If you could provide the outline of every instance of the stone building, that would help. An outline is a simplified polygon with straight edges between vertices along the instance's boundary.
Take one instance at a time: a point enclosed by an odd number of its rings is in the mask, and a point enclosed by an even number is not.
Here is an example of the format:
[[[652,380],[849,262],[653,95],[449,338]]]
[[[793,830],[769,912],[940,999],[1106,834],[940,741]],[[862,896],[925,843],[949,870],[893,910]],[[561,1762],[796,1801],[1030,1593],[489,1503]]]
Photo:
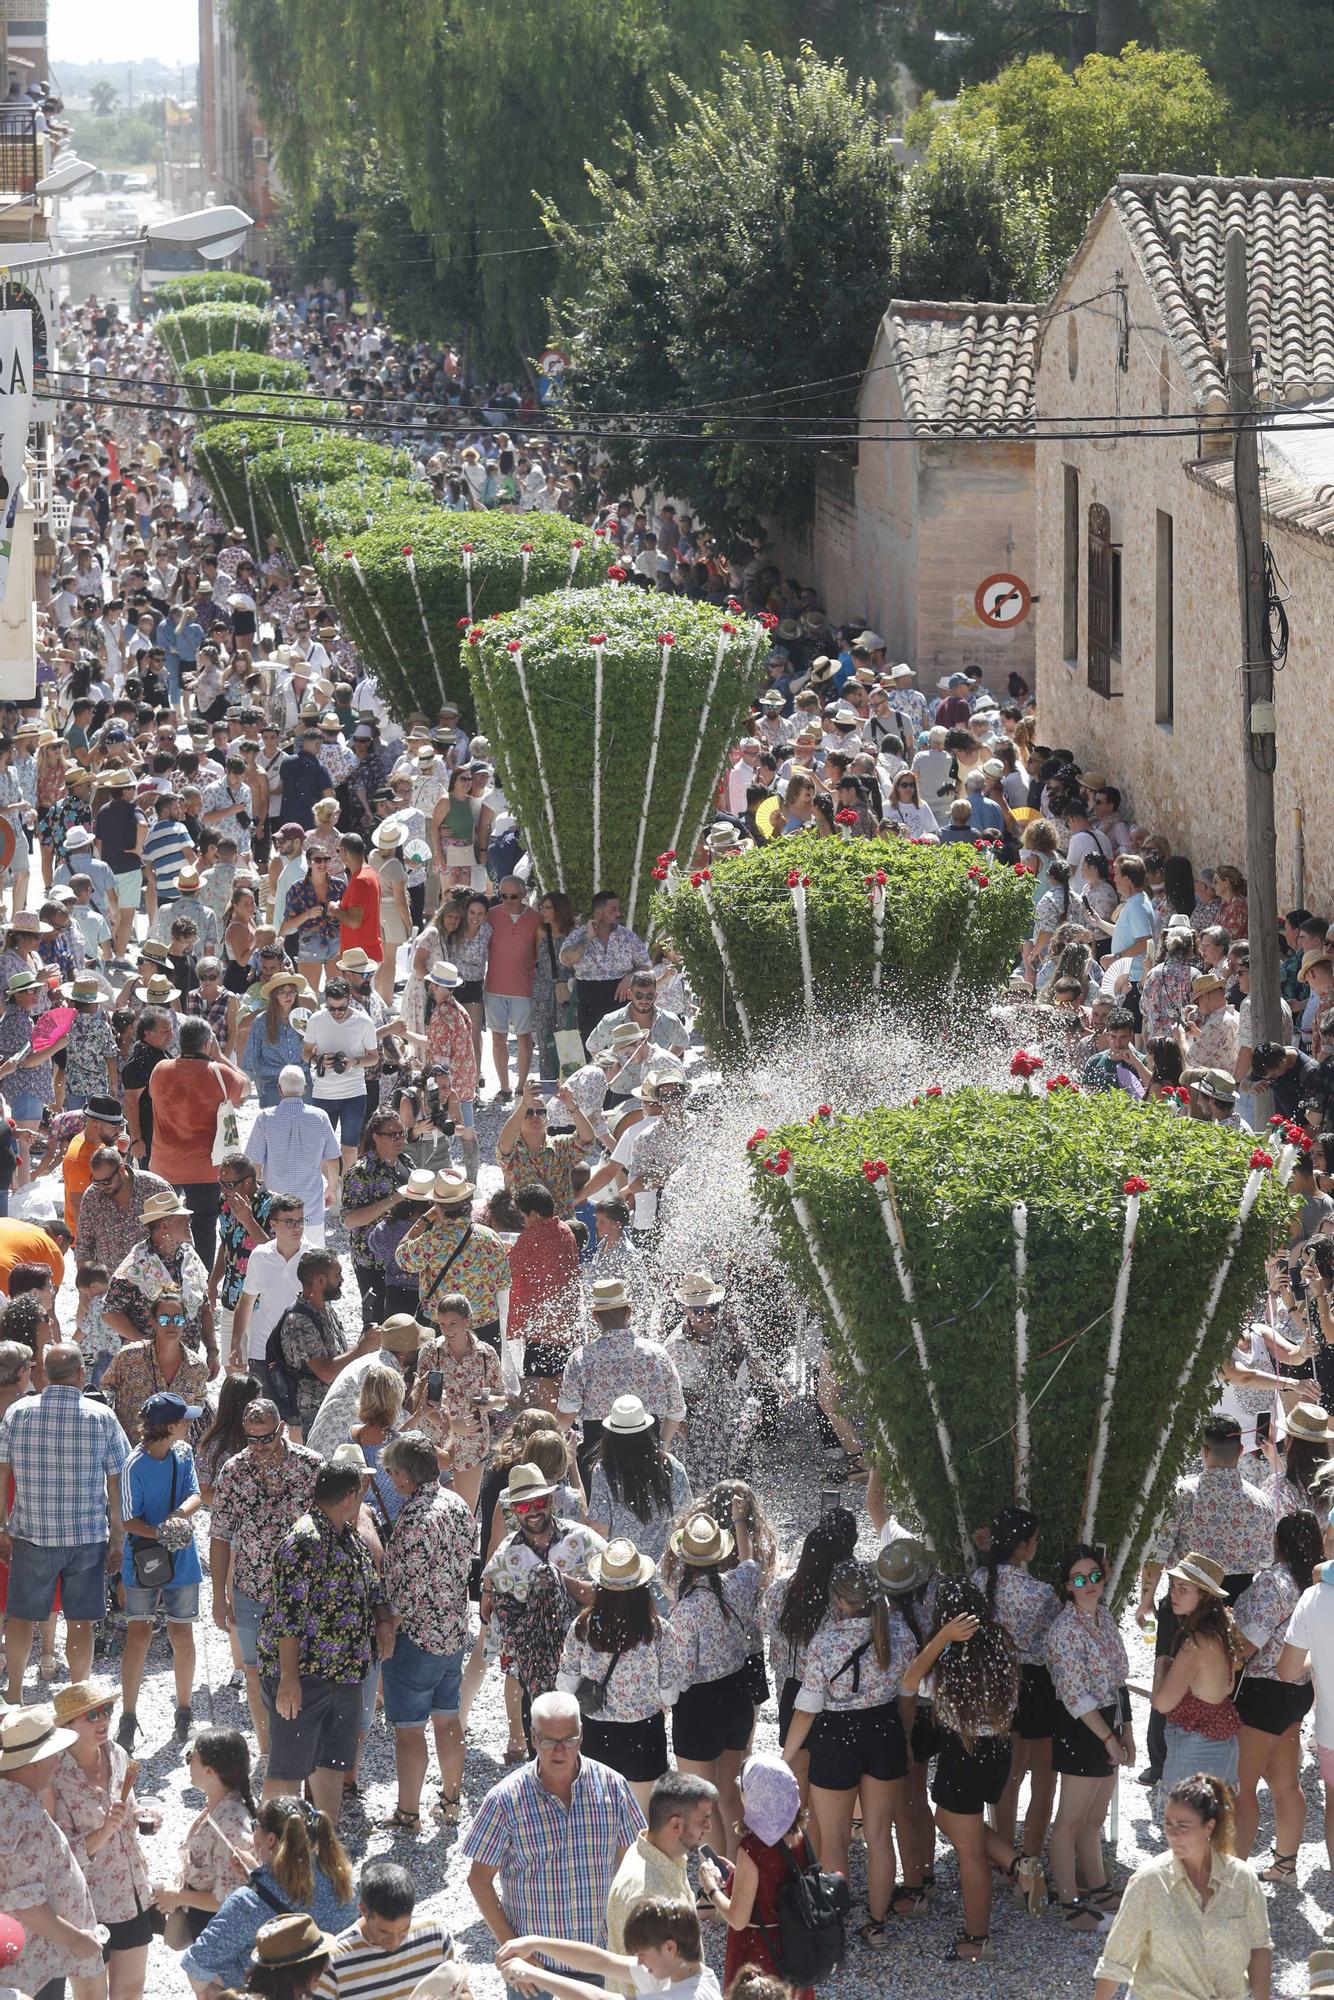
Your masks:
[[[823,603],[836,619],[859,615],[887,639],[891,658],[905,658],[916,667],[922,686],[973,661],[982,663],[989,683],[1002,690],[1012,671],[1033,683],[1036,616],[1029,608],[1035,550],[1033,409],[1035,306],[895,301],[888,304],[859,394],[859,438],[855,464],[828,455],[818,469],[815,519],[807,550],[791,552],[791,560],[812,570]]]
[[[1131,816],[1164,832],[1197,862],[1245,861],[1241,750],[1240,635],[1229,438],[1218,423],[1227,406],[1223,337],[1225,233],[1240,225],[1248,244],[1250,325],[1261,401],[1273,413],[1260,438],[1267,536],[1285,590],[1291,642],[1276,688],[1280,907],[1297,897],[1298,815],[1304,815],[1305,902],[1334,909],[1334,820],[1326,809],[1334,736],[1334,432],[1296,427],[1334,416],[1334,182],[1126,175],[1102,202],[1045,315],[1036,353],[1036,451],[1039,733],[1122,785]],[[1147,435],[1114,440],[1095,435],[1104,419],[1140,420]]]

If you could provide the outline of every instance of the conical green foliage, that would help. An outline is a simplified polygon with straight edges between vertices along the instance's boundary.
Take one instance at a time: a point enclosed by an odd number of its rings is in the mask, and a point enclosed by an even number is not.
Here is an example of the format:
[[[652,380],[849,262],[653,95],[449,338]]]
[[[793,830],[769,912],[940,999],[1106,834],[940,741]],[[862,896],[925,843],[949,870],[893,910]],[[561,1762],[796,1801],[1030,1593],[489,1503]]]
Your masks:
[[[693,847],[710,815],[720,773],[755,691],[762,631],[757,623],[696,604],[627,586],[590,591],[557,591],[504,618],[478,626],[468,657],[479,717],[501,764],[507,795],[528,838],[542,886],[566,890],[578,911],[587,912],[594,889],[613,888],[621,898],[625,920],[643,927],[648,919],[650,880],[657,854],[671,847]],[[600,696],[595,637],[603,637]]]
[[[217,300],[186,306],[177,311],[161,313],[154,322],[154,330],[179,371],[188,362],[214,354],[235,351],[266,353],[272,329],[272,317],[267,310],[241,300]]]
[[[412,505],[429,505],[429,488],[408,485],[412,464],[410,453],[340,431],[316,437],[307,429],[290,431],[268,427],[268,435],[260,437],[258,454],[248,468],[250,480],[260,496],[265,517],[273,520],[288,554],[297,564],[308,560],[308,542],[300,515],[303,490],[355,478],[369,490],[383,490],[384,482],[391,479],[400,502],[410,496]]]
[[[1087,1094],[1054,1079],[1009,1095],[970,1087],[933,1096],[927,1057],[914,1103],[757,1134],[750,1144],[755,1192],[795,1278],[823,1316],[872,1440],[950,1567],[966,1558],[965,1536],[1018,1497],[1040,1514],[1049,1563],[1078,1535],[1106,1547],[1118,1594],[1128,1590],[1177,1476],[1196,1452],[1200,1420],[1215,1399],[1217,1370],[1262,1283],[1269,1239],[1293,1201],[1265,1167],[1246,1202],[1254,1138],[1113,1093]],[[899,1216],[910,1304],[892,1252],[892,1214]],[[1138,1199],[1138,1226],[1125,1264],[1127,1184]],[[1017,1251],[1016,1204],[1024,1204],[1023,1258]]]

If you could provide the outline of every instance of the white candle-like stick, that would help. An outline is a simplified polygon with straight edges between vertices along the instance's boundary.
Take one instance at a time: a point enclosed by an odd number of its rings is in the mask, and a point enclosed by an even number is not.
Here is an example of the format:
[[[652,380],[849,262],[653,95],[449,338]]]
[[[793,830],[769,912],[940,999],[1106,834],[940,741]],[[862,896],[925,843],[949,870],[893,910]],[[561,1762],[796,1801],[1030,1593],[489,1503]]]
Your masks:
[[[1028,1359],[1028,1326],[1026,1282],[1028,1213],[1026,1204],[1020,1201],[1013,1204],[1014,1263],[1016,1287],[1015,1328],[1016,1428],[1017,1451],[1015,1485],[1016,1502],[1026,1507],[1029,1497],[1029,1467],[1031,1452],[1029,1405],[1026,1382]]]
[[[877,1181],[876,1188],[883,1224],[890,1243],[896,1275],[902,1297],[908,1309],[913,1340],[922,1379],[934,1422],[943,1464],[954,1502],[961,1549],[965,1562],[975,1560],[976,1552],[968,1533],[955,1467],[955,1456],[947,1427],[944,1420],[926,1346],[924,1333],[915,1304],[915,1292],[906,1256],[906,1245],[888,1176]]]
[[[1099,1408],[1094,1450],[1084,1509],[1081,1536],[1086,1543],[1092,1539],[1108,1443],[1131,1274],[1133,1251],[1138,1224],[1141,1196],[1132,1192],[1126,1200],[1120,1261],[1111,1313],[1107,1356]]]
[[[651,808],[667,687],[669,667],[674,640],[664,637],[660,644],[660,660],[659,677],[645,785],[645,795],[638,828],[631,878],[627,923],[633,931],[647,825]]]

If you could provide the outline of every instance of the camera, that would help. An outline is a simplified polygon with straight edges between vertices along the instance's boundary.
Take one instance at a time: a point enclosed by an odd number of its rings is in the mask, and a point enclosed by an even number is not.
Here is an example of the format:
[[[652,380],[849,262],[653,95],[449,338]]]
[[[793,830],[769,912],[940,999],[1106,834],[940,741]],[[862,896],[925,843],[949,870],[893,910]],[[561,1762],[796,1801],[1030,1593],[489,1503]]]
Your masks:
[[[444,1379],[443,1371],[438,1369],[428,1371],[427,1384],[427,1399],[429,1403],[437,1406],[441,1403],[443,1395]]]
[[[423,1095],[425,1115],[441,1134],[451,1138],[456,1132],[456,1121],[449,1115],[447,1090],[442,1096],[439,1078],[432,1074],[426,1081]]]

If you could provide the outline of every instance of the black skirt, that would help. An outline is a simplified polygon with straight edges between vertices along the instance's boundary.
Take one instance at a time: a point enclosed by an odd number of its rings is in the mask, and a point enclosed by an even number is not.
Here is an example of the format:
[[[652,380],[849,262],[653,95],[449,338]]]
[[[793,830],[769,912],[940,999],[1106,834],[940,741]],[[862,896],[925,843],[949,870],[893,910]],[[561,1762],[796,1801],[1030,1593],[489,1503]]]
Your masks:
[[[1049,1672],[1044,1666],[1025,1664],[1021,1666],[1021,1684],[1018,1705],[1013,1725],[1013,1733],[1026,1740],[1038,1740],[1052,1737],[1057,1723],[1059,1707]]]
[[[629,1782],[654,1782],[666,1772],[668,1764],[665,1718],[661,1712],[650,1718],[634,1723],[605,1721],[599,1716],[585,1715],[582,1724],[581,1751],[616,1771]]]
[[[959,1815],[980,1816],[986,1807],[999,1801],[1010,1775],[1012,1756],[1009,1736],[979,1738],[970,1752],[957,1732],[945,1728],[929,1795],[938,1808]]]
[[[1243,1677],[1234,1697],[1234,1702],[1244,1727],[1274,1736],[1280,1736],[1306,1715],[1314,1702],[1314,1689],[1311,1683],[1303,1685],[1248,1675]]]
[[[1114,1766],[1099,1737],[1079,1718],[1060,1705],[1053,1739],[1052,1760],[1053,1770],[1062,1775],[1099,1779],[1110,1776]],[[1111,1729],[1119,1722],[1119,1704],[1115,1702],[1099,1707],[1099,1714]]]

